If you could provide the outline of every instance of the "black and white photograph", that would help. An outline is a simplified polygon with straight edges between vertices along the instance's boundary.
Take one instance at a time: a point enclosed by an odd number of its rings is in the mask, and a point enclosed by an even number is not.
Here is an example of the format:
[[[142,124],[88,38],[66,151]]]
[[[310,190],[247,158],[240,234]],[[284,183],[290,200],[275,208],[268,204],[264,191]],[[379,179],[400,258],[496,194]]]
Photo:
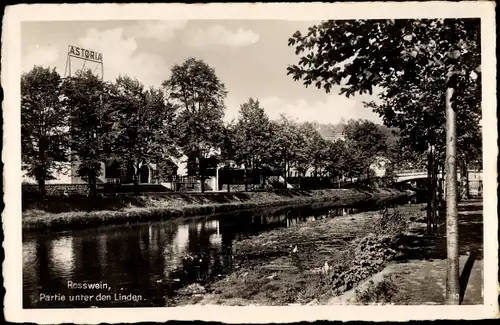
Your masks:
[[[377,306],[380,320],[392,320],[385,308],[404,306],[398,317],[421,319],[425,314],[411,315],[412,308],[444,308],[449,318],[488,318],[498,314],[496,178],[497,135],[495,90],[494,5],[488,3],[446,3],[432,15],[429,4],[391,4],[402,11],[370,10],[375,3],[358,3],[336,9],[335,4],[299,5],[286,4],[232,5],[152,5],[142,13],[132,6],[94,5],[37,6],[49,16],[40,18],[32,6],[7,9],[2,45],[2,86],[11,105],[4,104],[5,211],[3,215],[6,244],[6,284],[8,304],[19,313],[49,312],[69,318],[72,310],[86,310],[82,317],[95,312],[127,322],[126,313],[166,310],[218,307],[292,307],[298,315],[302,308],[323,308],[332,319],[332,310],[355,307],[348,318],[359,319],[365,308]],[[71,321],[60,316],[51,322]],[[185,309],[187,319],[197,316]]]

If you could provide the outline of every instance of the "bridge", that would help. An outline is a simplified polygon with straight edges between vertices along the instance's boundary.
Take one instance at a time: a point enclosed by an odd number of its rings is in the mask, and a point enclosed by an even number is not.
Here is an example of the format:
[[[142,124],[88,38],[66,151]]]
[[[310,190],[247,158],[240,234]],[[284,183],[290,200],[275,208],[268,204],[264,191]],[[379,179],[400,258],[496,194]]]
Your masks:
[[[424,179],[428,178],[426,169],[414,169],[410,170],[397,170],[394,172],[395,178],[395,183],[403,183],[409,181]],[[482,171],[478,170],[468,170],[468,177],[469,183],[478,183],[482,181]],[[445,179],[445,174],[441,172],[437,174],[438,179]],[[457,174],[457,179],[460,180],[460,171]]]
[[[413,169],[409,170],[398,170],[394,172],[395,177],[395,181],[396,183],[400,183],[408,181],[421,179],[425,179],[428,177],[426,169]],[[442,173],[438,173],[438,178],[442,178],[443,177]]]

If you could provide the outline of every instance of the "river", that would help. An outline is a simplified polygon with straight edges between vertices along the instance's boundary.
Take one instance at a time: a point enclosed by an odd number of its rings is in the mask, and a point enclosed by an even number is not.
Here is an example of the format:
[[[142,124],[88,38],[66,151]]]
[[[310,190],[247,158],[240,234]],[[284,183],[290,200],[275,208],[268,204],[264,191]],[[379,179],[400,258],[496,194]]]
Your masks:
[[[258,209],[210,217],[205,217],[146,223],[103,227],[92,229],[41,234],[28,234],[23,236],[23,308],[111,307],[143,307],[166,306],[170,298],[175,295],[178,289],[194,282],[204,284],[223,276],[233,267],[233,241],[279,227],[287,227],[297,223],[371,210],[381,207],[372,203],[354,207],[332,207],[324,204],[295,207]]]

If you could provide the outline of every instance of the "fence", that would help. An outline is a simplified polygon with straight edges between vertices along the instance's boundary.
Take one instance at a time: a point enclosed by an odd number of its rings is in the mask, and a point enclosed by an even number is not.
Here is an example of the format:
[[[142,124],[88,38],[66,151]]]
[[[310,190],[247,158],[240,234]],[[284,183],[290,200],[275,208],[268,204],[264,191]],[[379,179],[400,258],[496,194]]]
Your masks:
[[[168,177],[162,182],[165,183],[170,183],[171,185],[171,190],[177,192],[184,192],[199,191],[201,190],[201,186],[198,180],[195,176],[183,176],[177,175],[175,176]]]
[[[395,170],[394,169],[393,174],[398,175],[417,174],[421,173],[425,173],[428,171],[425,169],[405,169],[407,170],[402,169],[400,170]]]
[[[307,189],[319,189],[334,188],[339,187],[339,181],[333,178],[329,177],[287,177],[287,182],[292,185],[296,188]]]
[[[243,188],[246,183],[248,188],[258,188],[263,182],[265,178],[270,182],[272,182],[272,177],[275,177],[280,174],[269,170],[250,169],[244,170],[246,169],[219,169],[218,176],[218,184],[219,190],[222,190],[227,184],[234,185],[235,188]]]

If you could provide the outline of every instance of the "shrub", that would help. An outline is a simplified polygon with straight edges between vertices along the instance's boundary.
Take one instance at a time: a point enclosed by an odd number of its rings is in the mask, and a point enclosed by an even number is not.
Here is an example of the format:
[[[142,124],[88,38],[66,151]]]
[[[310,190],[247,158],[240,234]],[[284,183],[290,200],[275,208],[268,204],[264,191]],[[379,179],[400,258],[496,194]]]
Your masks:
[[[356,297],[356,301],[363,304],[369,304],[376,303],[380,304],[391,303],[393,298],[397,292],[396,286],[391,277],[384,277],[381,282],[375,283],[371,280],[368,287],[363,291],[355,290]]]
[[[331,287],[334,293],[338,294],[354,287],[358,282],[363,280],[382,269],[387,261],[391,260],[396,254],[394,247],[398,244],[393,236],[386,235],[380,236],[373,234],[367,236],[353,241],[352,245],[353,247],[352,252],[353,260],[348,268],[342,267],[332,268],[331,273]]]
[[[401,235],[406,230],[408,226],[407,221],[405,217],[401,212],[396,209],[395,208],[391,214],[387,207],[386,209],[382,211],[382,214],[380,218],[378,218],[373,227],[373,232],[383,234],[395,236]]]

